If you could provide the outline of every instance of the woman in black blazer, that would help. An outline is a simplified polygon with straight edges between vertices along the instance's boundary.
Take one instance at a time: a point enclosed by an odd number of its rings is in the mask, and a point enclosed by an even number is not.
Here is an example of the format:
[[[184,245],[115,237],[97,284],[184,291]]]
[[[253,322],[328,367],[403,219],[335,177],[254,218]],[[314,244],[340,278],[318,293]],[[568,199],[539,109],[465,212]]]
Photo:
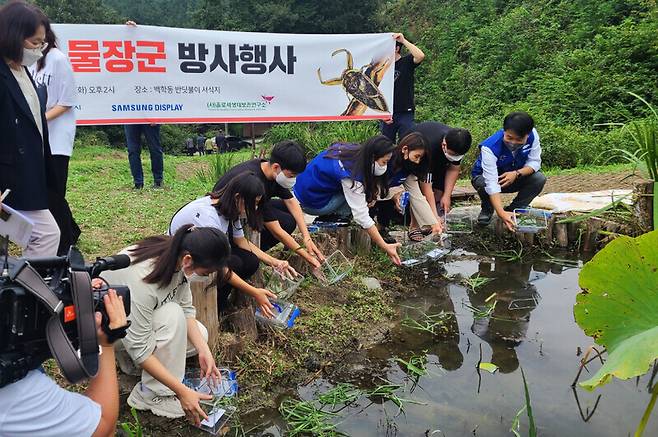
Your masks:
[[[0,8],[0,191],[12,190],[3,202],[28,217],[34,224],[28,244],[22,254],[27,257],[56,255],[61,232],[48,208],[49,169],[51,156],[44,110],[40,105],[34,82],[25,67],[33,64],[41,57],[45,38],[45,16],[37,7],[21,2],[11,2]]]

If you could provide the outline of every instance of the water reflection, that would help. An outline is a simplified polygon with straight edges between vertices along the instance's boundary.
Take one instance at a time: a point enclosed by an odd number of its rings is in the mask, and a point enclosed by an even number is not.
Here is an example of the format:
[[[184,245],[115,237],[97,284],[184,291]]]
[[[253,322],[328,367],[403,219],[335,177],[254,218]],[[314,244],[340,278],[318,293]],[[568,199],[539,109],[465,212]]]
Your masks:
[[[536,307],[540,298],[536,288],[531,281],[537,278],[530,264],[514,263],[508,263],[497,259],[493,262],[483,261],[479,263],[478,271],[474,276],[493,279],[492,281],[479,288],[469,288],[467,294],[471,306],[489,314],[482,317],[474,316],[471,331],[490,345],[492,352],[491,362],[497,365],[501,373],[510,373],[518,369],[519,363],[515,348],[525,339],[530,321],[530,314]],[[492,312],[490,306],[494,304]]]

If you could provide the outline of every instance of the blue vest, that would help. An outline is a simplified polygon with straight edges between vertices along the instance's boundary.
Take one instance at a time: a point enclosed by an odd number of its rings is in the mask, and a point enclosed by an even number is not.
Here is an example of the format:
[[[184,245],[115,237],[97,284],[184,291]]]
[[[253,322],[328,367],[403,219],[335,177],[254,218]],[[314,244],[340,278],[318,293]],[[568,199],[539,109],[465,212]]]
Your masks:
[[[307,165],[305,170],[297,176],[295,185],[293,189],[295,196],[303,207],[307,207],[315,209],[319,209],[327,205],[332,197],[336,194],[342,192],[341,180],[345,178],[351,178],[351,172],[344,168],[339,160],[326,157],[327,151],[325,150],[319,154]]]
[[[487,148],[497,157],[497,169],[499,175],[506,172],[523,168],[528,158],[534,139],[534,132],[530,133],[525,144],[522,148],[518,149],[515,156],[504,144],[503,139],[504,131],[501,129],[479,144],[480,149]],[[472,177],[478,176],[483,174],[482,165],[482,156],[480,152],[472,170]]]
[[[387,170],[388,176],[388,187],[394,187],[402,185],[406,180],[409,175],[409,172],[403,169],[399,170],[396,174],[392,174],[390,161],[389,166]]]

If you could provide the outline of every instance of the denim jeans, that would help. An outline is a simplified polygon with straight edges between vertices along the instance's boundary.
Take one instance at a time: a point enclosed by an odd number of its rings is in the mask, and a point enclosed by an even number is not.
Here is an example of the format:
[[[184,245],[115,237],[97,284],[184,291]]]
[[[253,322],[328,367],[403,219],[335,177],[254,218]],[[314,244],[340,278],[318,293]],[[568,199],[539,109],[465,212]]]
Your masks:
[[[162,182],[163,178],[163,150],[160,141],[160,125],[153,126],[144,124],[138,124],[134,125],[124,125],[126,137],[130,168],[133,179],[135,185],[143,185],[144,181],[141,159],[141,133],[145,135],[149,147],[151,162],[151,170],[153,175],[154,183],[158,184]]]
[[[309,215],[320,216],[332,214],[335,214],[341,217],[351,217],[351,210],[342,192],[335,194],[324,207],[318,208],[313,208],[302,206],[303,211]]]
[[[391,141],[396,142],[396,135],[401,138],[408,133],[411,132],[414,126],[414,112],[405,112],[403,113],[393,113],[393,123],[387,125],[384,121],[380,121],[380,126],[381,134],[389,138]]]

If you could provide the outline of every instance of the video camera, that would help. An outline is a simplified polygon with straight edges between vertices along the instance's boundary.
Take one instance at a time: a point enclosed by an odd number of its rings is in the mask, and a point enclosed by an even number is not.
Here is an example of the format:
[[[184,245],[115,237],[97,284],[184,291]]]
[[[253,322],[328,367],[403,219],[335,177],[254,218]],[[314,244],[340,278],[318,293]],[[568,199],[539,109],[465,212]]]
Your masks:
[[[126,314],[130,313],[130,290],[123,286],[105,285],[99,289],[91,289],[91,279],[99,276],[102,271],[122,269],[130,265],[130,258],[126,255],[98,258],[93,264],[86,264],[80,252],[72,247],[67,256],[36,258],[29,259],[9,257],[6,251],[0,262],[2,269],[0,273],[0,388],[21,379],[30,371],[38,367],[47,359],[53,357],[68,381],[75,383],[97,374],[100,349],[97,338],[95,311],[102,314],[102,328],[111,341],[125,337],[127,327],[110,330],[109,319],[104,307],[103,297],[111,287],[122,297]]]

